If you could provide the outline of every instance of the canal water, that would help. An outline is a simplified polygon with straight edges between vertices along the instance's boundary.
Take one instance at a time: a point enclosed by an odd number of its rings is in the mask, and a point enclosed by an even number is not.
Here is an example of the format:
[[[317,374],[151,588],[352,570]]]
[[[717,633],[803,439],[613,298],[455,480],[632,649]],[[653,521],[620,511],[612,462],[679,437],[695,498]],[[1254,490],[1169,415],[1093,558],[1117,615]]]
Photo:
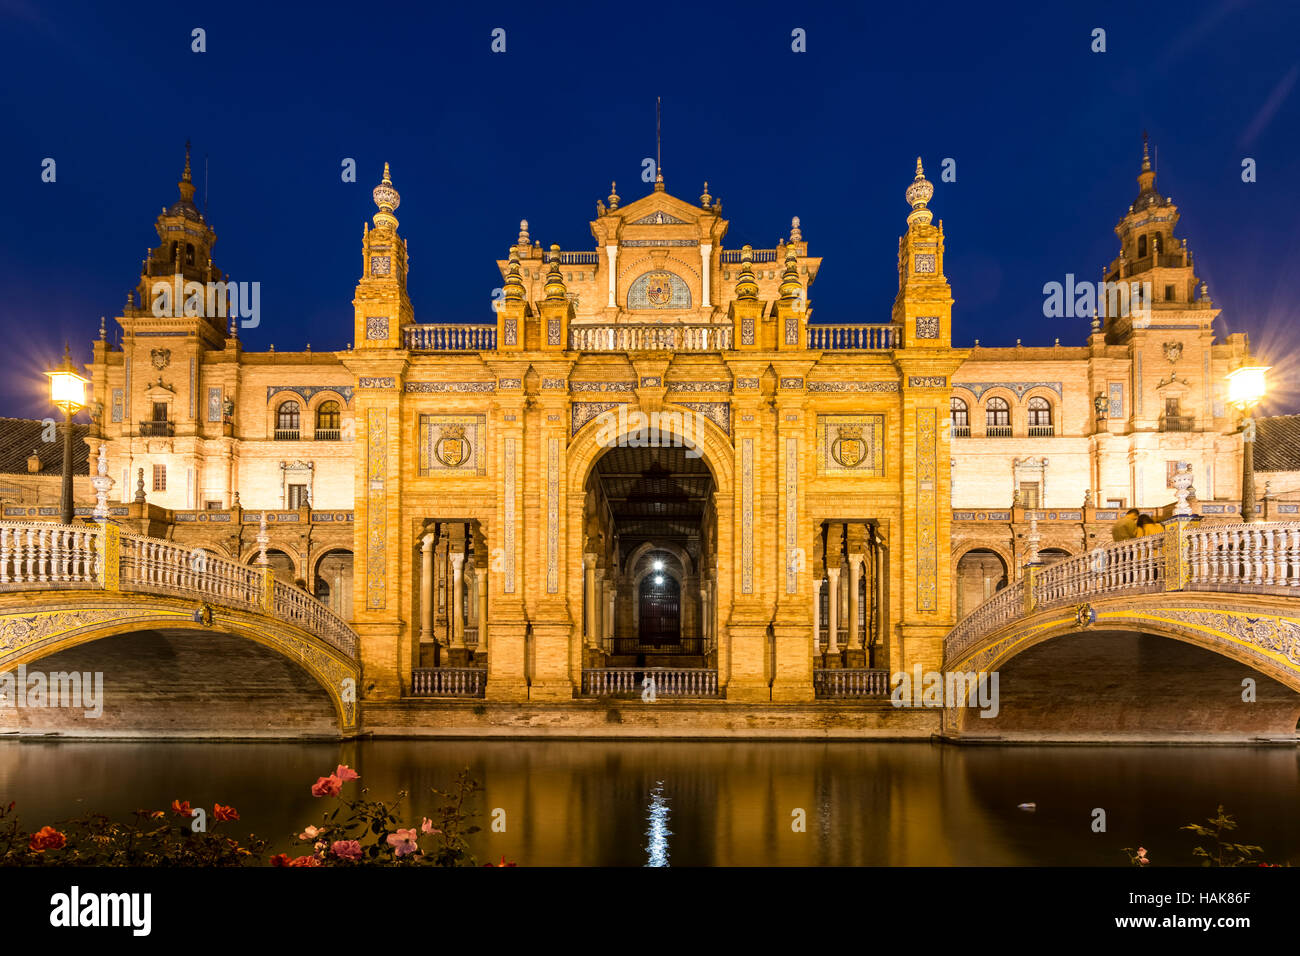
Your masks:
[[[242,818],[233,831],[269,839],[274,849],[294,852],[292,838],[334,804],[310,795],[311,784],[343,762],[360,771],[361,781],[346,785],[345,796],[364,783],[371,799],[391,799],[403,788],[411,793],[398,817],[413,826],[436,805],[430,787],[446,789],[465,766],[485,788],[471,802],[484,829],[472,842],[480,863],[504,857],[522,866],[1039,865],[1128,865],[1123,847],[1145,846],[1155,864],[1195,865],[1191,849],[1204,841],[1178,828],[1212,815],[1220,803],[1239,820],[1234,841],[1263,845],[1265,860],[1300,864],[1300,749],[1278,747],[958,747],[927,743],[599,742],[389,740],[348,742],[47,741],[0,739],[0,802],[12,801],[27,830],[94,810],[128,820],[131,809],[165,809],[176,797],[210,809],[215,801],[235,806]],[[1104,811],[1104,833],[1094,830],[1099,811]],[[505,831],[492,832],[493,813]]]

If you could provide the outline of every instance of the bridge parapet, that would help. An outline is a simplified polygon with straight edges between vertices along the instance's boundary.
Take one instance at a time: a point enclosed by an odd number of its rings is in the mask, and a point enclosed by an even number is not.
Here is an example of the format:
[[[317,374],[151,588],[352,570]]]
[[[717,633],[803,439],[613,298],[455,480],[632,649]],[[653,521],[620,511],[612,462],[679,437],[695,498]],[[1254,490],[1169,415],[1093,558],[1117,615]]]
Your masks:
[[[269,568],[246,566],[195,548],[185,548],[160,539],[124,533],[115,525],[103,521],[92,525],[62,525],[53,523],[0,521],[0,591],[95,589],[156,594],[193,599],[223,607],[263,613],[299,627],[356,661],[358,657],[357,636],[347,623],[305,591],[275,580]]]
[[[962,661],[986,639],[1013,622],[1036,611],[1120,595],[1172,591],[1225,591],[1256,594],[1278,594],[1300,597],[1300,522],[1270,522],[1232,525],[1220,524],[1201,526],[1193,520],[1178,518],[1168,520],[1166,533],[1103,545],[1089,552],[1048,565],[1028,564],[1023,577],[963,617],[944,641],[944,661]]]

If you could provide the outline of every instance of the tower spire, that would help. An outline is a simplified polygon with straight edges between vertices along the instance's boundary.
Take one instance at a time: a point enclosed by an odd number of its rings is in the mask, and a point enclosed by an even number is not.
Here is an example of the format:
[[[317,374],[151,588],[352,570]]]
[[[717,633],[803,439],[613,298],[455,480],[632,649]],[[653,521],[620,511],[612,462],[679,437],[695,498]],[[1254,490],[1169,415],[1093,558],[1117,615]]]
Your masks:
[[[663,191],[665,187],[662,172],[661,139],[661,97],[656,97],[656,177],[654,187],[655,191]]]
[[[185,161],[182,178],[178,185],[179,192],[182,200],[188,203],[192,203],[195,188],[192,181],[191,160],[190,156],[191,144],[188,138],[185,144]]]

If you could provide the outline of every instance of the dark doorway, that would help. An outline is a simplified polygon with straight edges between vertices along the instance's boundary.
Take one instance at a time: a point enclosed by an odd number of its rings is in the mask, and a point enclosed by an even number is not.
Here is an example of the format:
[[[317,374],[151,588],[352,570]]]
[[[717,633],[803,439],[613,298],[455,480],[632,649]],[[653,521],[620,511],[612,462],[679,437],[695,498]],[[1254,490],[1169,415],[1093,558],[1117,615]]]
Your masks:
[[[680,643],[681,636],[680,619],[680,585],[671,575],[660,573],[649,573],[642,579],[639,590],[639,636],[642,645],[660,646]]]

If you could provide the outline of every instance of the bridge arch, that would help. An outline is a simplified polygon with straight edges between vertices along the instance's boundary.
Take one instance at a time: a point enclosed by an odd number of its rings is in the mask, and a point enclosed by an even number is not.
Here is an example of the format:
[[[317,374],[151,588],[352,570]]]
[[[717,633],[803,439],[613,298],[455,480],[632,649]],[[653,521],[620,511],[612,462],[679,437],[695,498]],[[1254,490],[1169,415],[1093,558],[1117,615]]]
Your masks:
[[[32,664],[61,651],[123,635],[149,631],[219,633],[250,640],[291,661],[309,674],[329,697],[342,732],[356,731],[358,722],[356,691],[359,680],[359,666],[339,651],[293,624],[279,620],[274,628],[267,627],[268,619],[262,614],[164,596],[88,590],[61,590],[43,593],[34,601],[30,592],[0,594],[0,672]]]

